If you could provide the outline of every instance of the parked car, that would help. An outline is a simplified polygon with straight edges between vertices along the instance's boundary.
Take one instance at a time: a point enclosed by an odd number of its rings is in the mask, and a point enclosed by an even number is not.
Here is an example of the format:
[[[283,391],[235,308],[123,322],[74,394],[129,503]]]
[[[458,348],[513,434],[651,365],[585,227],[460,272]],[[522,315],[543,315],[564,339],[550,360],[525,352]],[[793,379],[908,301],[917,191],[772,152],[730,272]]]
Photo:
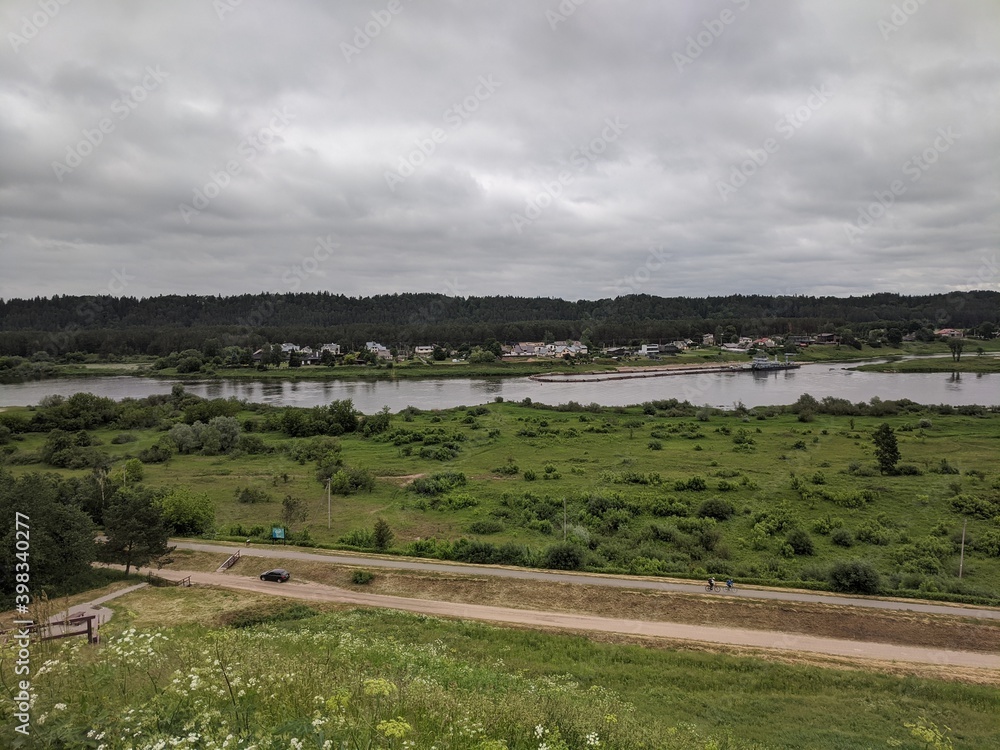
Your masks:
[[[274,569],[265,572],[260,575],[261,580],[277,582],[284,582],[290,579],[290,573],[284,569]]]

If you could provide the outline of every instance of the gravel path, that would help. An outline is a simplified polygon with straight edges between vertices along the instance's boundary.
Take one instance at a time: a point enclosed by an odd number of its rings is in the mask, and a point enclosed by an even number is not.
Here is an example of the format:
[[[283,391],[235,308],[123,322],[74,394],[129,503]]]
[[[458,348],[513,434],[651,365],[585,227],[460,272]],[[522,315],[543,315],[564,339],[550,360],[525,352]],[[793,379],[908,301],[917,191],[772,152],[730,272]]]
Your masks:
[[[622,588],[706,594],[704,583],[678,583],[642,578],[572,573],[563,573],[492,566],[486,566],[361,556],[335,552],[325,553],[303,552],[279,546],[239,547],[242,556],[315,561],[376,568],[386,568],[455,574],[500,577],[576,584],[599,585]],[[739,587],[734,593],[721,595],[758,599],[842,605],[895,611],[914,612],[1000,620],[1000,608],[993,608],[916,602],[914,601],[855,597],[824,593],[811,593],[802,591],[749,588]],[[179,549],[232,554],[238,547],[215,544],[173,541]]]
[[[175,581],[190,576],[193,583],[314,601],[330,601],[362,606],[388,608],[437,616],[581,631],[595,631],[810,653],[894,662],[903,662],[1000,670],[1000,655],[943,650],[826,638],[786,633],[600,617],[587,615],[538,611],[462,603],[444,602],[356,592],[316,583],[287,582],[283,584],[263,581],[255,577],[188,571],[160,570],[157,575]]]

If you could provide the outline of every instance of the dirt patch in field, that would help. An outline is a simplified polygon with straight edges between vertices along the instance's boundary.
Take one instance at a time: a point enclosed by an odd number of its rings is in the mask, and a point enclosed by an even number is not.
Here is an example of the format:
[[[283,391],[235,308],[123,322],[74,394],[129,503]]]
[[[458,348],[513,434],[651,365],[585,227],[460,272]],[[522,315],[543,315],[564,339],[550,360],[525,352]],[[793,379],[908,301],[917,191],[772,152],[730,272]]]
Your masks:
[[[378,476],[379,479],[384,480],[401,487],[406,486],[414,481],[427,475],[426,473],[420,473],[416,474],[391,476]]]
[[[326,563],[271,559],[270,566],[288,568],[296,580],[312,581],[358,591],[422,599],[594,615],[620,618],[775,631],[870,642],[992,653],[1000,652],[1000,623],[958,617],[918,613],[882,611],[831,604],[795,603],[742,598],[738,595],[712,596],[620,589],[598,586],[370,569],[375,578],[362,587],[351,583],[351,573],[359,568]]]

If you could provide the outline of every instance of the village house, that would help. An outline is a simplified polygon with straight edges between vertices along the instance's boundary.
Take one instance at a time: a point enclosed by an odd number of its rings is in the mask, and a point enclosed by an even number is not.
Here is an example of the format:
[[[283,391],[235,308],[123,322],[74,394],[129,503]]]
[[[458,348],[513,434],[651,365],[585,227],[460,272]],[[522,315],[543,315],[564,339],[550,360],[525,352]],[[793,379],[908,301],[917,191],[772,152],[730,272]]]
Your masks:
[[[965,334],[963,330],[951,328],[943,328],[934,331],[934,335],[947,338],[964,338]]]
[[[374,353],[379,359],[391,359],[392,356],[390,350],[378,342],[370,341],[365,344],[366,350]]]

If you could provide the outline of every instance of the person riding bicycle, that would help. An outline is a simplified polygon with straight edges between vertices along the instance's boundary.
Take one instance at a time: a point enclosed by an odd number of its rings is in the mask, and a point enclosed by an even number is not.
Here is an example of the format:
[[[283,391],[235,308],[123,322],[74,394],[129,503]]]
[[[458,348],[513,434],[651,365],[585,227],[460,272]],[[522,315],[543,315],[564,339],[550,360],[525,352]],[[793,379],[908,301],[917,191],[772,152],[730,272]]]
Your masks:
[[[732,590],[734,587],[734,582],[732,578],[729,578],[726,582],[726,586],[728,590]]]
[[[708,584],[709,590],[714,590],[716,586],[714,577],[712,577],[708,579]]]

